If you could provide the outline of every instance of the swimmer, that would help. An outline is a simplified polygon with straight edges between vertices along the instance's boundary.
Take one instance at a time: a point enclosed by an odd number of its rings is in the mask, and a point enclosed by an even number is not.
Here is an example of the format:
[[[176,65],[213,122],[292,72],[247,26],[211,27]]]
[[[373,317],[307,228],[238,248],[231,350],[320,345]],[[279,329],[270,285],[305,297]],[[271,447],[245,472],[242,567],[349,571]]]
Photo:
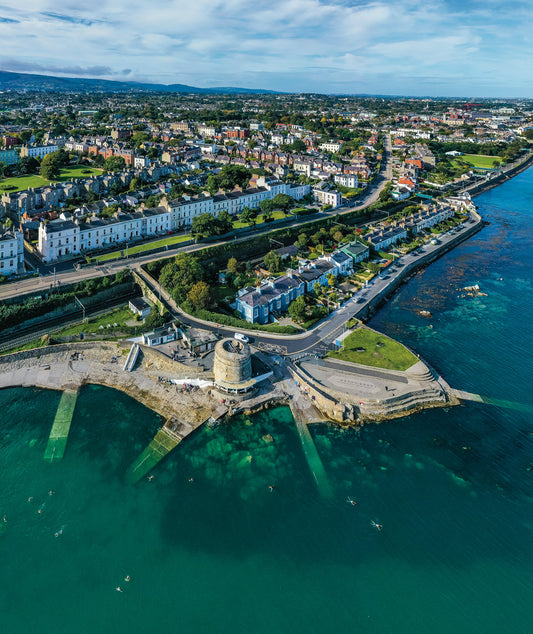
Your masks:
[[[52,491],[51,489],[48,493],[49,496],[52,496],[54,493],[53,489]]]
[[[378,523],[373,520],[371,522],[371,526],[372,526],[378,530],[379,531],[381,531],[383,529],[383,525]]]
[[[7,517],[5,514],[3,517],[3,522],[6,523],[7,523]]]
[[[188,481],[190,483],[194,482],[194,478],[192,477],[190,477]]]
[[[128,575],[127,575],[124,580],[124,581],[129,582],[131,581],[131,577]]]
[[[269,491],[272,492],[274,491],[274,486],[272,485],[269,486]]]
[[[358,503],[354,500],[349,496],[348,496],[346,501],[353,506],[354,506]]]
[[[147,475],[147,480],[150,481],[154,479],[154,475],[149,475],[148,477]]]
[[[57,538],[63,534],[63,527],[61,528],[55,533],[55,537]]]
[[[120,586],[117,586],[116,589],[117,592],[123,592]]]
[[[32,502],[33,498],[33,496],[29,496],[31,497],[28,497],[28,501],[29,503]]]
[[[45,503],[43,503],[40,508],[39,508],[37,512],[38,514],[42,514],[43,510],[45,506]]]

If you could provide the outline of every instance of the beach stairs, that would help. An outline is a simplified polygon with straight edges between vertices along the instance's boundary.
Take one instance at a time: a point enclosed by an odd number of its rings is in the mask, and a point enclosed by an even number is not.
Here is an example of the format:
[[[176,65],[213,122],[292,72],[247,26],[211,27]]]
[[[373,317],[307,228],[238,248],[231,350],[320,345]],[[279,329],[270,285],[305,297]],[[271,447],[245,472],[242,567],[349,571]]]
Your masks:
[[[77,389],[66,389],[62,394],[55,417],[45,452],[44,456],[44,460],[50,462],[58,461],[62,459],[65,451],[78,394]]]
[[[134,368],[138,358],[140,350],[140,346],[136,343],[133,344],[128,355],[123,369],[127,372],[132,372]]]
[[[171,430],[164,426],[156,434],[151,442],[130,467],[127,473],[127,481],[133,484],[149,474],[159,462],[179,444],[182,438],[171,431]]]

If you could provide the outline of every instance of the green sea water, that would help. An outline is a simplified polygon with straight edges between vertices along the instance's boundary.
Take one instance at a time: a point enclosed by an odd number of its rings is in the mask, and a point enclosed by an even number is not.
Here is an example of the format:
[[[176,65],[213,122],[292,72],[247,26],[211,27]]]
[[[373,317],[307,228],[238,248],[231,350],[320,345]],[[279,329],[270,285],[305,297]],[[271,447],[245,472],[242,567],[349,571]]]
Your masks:
[[[0,391],[0,632],[11,633],[260,633],[478,633],[528,632],[532,631],[533,567],[533,391],[531,278],[533,169],[476,200],[491,225],[412,279],[370,323],[417,350],[456,387],[515,404],[520,408],[470,403],[454,408],[433,410],[389,423],[345,431],[326,425],[314,426],[313,435],[333,493],[329,499],[321,497],[307,465],[290,411],[286,407],[193,433],[153,471],[153,479],[127,485],[126,472],[163,423],[158,416],[124,394],[105,388],[89,385],[80,390],[64,460],[49,465],[42,459],[61,394],[52,391],[19,388]],[[477,282],[487,295],[471,299],[458,289]],[[419,315],[420,309],[432,312],[430,320]]]

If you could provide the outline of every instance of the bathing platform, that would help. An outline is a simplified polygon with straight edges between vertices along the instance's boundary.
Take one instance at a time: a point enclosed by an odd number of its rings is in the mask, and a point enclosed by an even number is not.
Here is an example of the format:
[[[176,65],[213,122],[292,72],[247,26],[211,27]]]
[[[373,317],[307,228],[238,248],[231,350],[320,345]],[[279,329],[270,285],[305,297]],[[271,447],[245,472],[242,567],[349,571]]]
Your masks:
[[[65,451],[78,394],[77,389],[66,389],[62,394],[44,455],[44,459],[49,462],[57,461],[62,459]]]

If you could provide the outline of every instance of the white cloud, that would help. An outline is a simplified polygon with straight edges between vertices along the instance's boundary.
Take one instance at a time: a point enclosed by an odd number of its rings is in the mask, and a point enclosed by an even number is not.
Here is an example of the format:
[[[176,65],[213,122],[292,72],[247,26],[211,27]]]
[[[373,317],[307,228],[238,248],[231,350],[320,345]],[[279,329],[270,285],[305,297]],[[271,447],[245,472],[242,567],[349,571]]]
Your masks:
[[[163,3],[148,4],[143,0],[104,0],[98,4],[81,5],[70,0],[27,0],[23,8],[13,0],[3,0],[0,17],[0,40],[11,61],[4,59],[3,68],[62,68],[65,75],[75,68],[99,70],[100,76],[112,77],[127,65],[133,76],[169,83],[191,83],[198,86],[235,84],[284,90],[387,92],[393,85],[396,92],[415,93],[421,82],[441,82],[447,88],[455,81],[458,88],[475,80],[487,90],[483,70],[506,64],[505,85],[531,79],[531,66],[516,68],[519,60],[531,57],[523,49],[530,50],[528,26],[531,22],[532,10],[528,3],[512,0],[507,3],[443,0],[259,0],[253,4],[244,0],[169,0]]]

